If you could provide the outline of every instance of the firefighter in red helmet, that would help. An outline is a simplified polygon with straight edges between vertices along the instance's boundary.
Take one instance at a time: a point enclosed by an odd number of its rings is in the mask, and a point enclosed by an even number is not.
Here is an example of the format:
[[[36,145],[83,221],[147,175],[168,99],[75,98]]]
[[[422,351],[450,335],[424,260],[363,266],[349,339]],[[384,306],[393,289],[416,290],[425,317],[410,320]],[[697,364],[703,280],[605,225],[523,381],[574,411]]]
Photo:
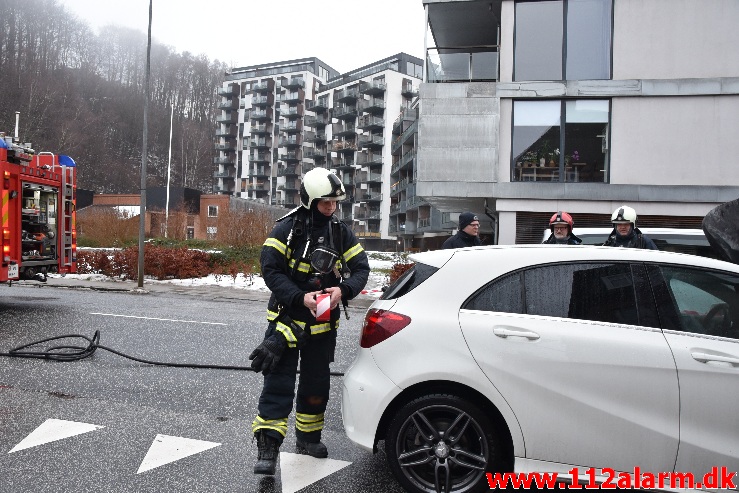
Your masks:
[[[573,234],[574,221],[571,215],[566,212],[561,211],[557,211],[551,218],[549,222],[551,233],[549,237],[542,243],[547,244],[554,244],[577,245],[581,244],[582,242],[578,237]]]

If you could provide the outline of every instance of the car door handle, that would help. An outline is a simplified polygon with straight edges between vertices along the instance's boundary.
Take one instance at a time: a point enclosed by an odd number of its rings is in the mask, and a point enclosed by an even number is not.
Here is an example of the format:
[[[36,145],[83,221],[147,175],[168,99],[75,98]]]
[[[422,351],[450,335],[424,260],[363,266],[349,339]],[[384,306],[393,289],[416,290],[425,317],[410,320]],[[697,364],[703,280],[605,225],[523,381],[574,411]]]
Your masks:
[[[696,360],[703,363],[716,362],[724,363],[728,363],[732,365],[739,366],[739,358],[727,356],[723,356],[711,354],[700,352],[691,352],[691,356]]]
[[[536,340],[540,338],[539,334],[532,331],[515,329],[504,327],[497,326],[499,327],[494,327],[493,331],[495,335],[502,338],[506,338],[510,336],[517,337],[523,337],[530,340]]]

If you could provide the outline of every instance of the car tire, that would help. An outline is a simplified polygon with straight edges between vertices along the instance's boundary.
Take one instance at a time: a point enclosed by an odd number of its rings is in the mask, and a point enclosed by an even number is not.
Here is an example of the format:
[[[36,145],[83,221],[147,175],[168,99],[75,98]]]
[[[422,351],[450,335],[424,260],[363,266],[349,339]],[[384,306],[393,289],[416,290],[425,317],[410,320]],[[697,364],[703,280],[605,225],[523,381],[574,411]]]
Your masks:
[[[502,442],[497,436],[496,429],[485,413],[475,404],[458,396],[442,394],[432,394],[412,400],[401,408],[391,422],[385,440],[385,448],[391,470],[406,491],[416,493],[470,493],[490,490],[485,473],[494,471],[494,467],[503,451]]]

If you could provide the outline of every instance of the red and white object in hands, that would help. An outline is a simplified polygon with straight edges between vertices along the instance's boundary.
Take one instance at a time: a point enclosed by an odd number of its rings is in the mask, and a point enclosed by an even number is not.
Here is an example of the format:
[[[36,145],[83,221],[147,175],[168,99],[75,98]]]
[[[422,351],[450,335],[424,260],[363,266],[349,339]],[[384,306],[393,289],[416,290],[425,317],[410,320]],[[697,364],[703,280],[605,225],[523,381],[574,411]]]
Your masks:
[[[331,303],[331,294],[320,294],[316,296],[317,307],[316,310],[316,320],[324,322],[330,321]]]

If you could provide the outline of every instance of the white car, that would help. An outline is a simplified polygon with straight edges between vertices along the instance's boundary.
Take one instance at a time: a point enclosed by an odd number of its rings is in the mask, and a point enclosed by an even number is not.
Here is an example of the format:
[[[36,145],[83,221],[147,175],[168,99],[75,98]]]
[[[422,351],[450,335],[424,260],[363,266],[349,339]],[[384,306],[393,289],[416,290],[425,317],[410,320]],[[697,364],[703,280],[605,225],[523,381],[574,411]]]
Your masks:
[[[553,479],[587,485],[625,486],[664,490],[737,488],[739,465],[739,266],[713,259],[669,252],[589,246],[540,246],[485,247],[427,252],[410,256],[415,265],[399,279],[368,310],[361,338],[361,350],[343,379],[342,412],[346,434],[354,443],[374,452],[381,440],[396,480],[409,492],[489,492],[495,472],[523,473],[500,478]]]

